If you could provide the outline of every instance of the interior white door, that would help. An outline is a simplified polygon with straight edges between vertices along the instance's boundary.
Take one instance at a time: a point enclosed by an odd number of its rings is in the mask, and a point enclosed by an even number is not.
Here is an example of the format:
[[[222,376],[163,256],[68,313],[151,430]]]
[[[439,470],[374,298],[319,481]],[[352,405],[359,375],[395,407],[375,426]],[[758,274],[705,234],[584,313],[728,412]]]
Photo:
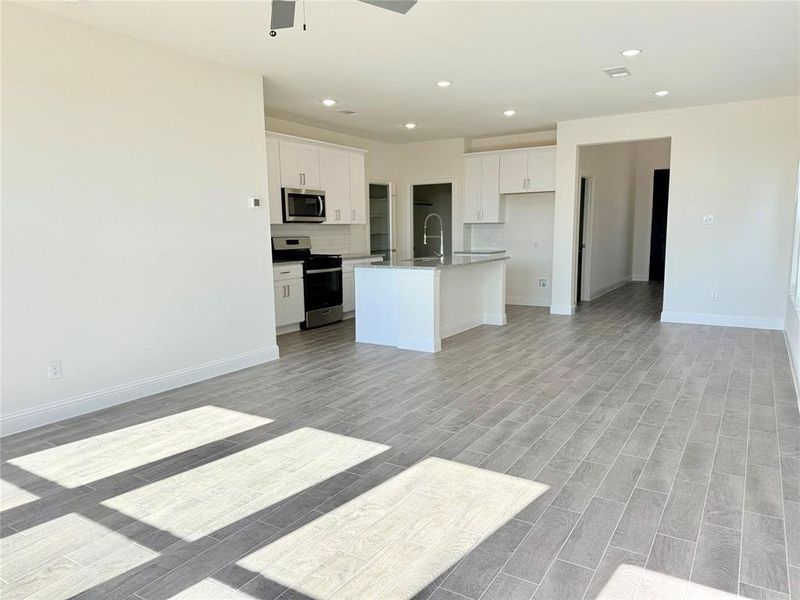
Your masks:
[[[528,151],[528,169],[529,185],[528,190],[534,192],[555,191],[556,163],[556,155],[555,148],[543,148]]]
[[[466,157],[463,162],[464,172],[464,223],[480,223],[481,196],[482,158],[478,156],[476,157]]]
[[[325,224],[344,224],[350,222],[350,179],[349,152],[327,148],[319,148],[320,186],[325,193],[326,215]]]
[[[271,224],[281,224],[283,221],[282,210],[281,183],[279,143],[278,139],[274,137],[268,136],[266,141],[267,145],[268,202]]]
[[[499,183],[499,194],[518,193],[525,192],[528,175],[528,160],[527,153],[523,152],[514,152],[500,154]]]
[[[496,155],[483,156],[481,163],[481,222],[495,223],[499,223],[503,221],[501,209],[499,186],[500,156]]]
[[[349,153],[349,178],[350,192],[349,203],[350,207],[349,222],[356,224],[366,224],[366,205],[367,199],[365,169],[365,158],[363,154],[359,153]]]

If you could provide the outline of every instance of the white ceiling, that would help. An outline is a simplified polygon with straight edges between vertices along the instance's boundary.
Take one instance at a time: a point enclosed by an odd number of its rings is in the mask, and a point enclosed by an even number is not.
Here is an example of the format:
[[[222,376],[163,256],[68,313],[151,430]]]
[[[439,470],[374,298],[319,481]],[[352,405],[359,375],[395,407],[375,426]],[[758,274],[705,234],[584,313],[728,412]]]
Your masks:
[[[35,3],[35,7],[108,29],[264,74],[268,115],[393,142],[490,135],[552,128],[558,120],[798,94],[800,18],[797,2],[571,2],[422,0],[405,16],[352,0],[306,0],[306,29],[281,30],[275,38],[268,37],[269,2],[85,1]],[[339,100],[339,106],[358,110],[359,116],[344,116],[318,102],[327,96]],[[632,77],[610,80],[600,69],[627,64]],[[623,58],[618,52],[635,46],[645,51],[636,58]],[[434,86],[440,78],[455,82],[446,90]],[[514,118],[503,117],[502,111],[511,106],[519,111]],[[670,96],[656,99],[652,91],[669,88]],[[408,120],[419,124],[413,132],[401,127]],[[298,22],[302,18],[303,2],[298,2]]]

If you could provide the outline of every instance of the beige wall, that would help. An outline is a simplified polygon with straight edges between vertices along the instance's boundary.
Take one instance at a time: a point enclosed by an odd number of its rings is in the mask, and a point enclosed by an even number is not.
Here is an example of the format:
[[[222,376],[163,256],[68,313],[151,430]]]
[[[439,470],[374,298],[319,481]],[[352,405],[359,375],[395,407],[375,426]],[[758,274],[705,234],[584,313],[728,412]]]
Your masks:
[[[785,314],[793,218],[794,191],[800,134],[798,130],[798,97],[792,97],[561,122],[558,126],[554,259],[553,313],[572,313],[575,284],[575,250],[577,227],[577,153],[580,145],[671,137],[671,177],[663,319],[772,328],[782,328]],[[715,225],[702,225],[702,217],[708,213],[716,216]],[[710,301],[711,290],[718,291],[719,301]]]
[[[249,209],[248,196],[266,196],[263,100],[261,77],[60,18],[9,2],[2,4],[2,431],[26,428],[276,358],[273,298],[267,209]],[[63,378],[48,380],[48,360],[62,360]]]

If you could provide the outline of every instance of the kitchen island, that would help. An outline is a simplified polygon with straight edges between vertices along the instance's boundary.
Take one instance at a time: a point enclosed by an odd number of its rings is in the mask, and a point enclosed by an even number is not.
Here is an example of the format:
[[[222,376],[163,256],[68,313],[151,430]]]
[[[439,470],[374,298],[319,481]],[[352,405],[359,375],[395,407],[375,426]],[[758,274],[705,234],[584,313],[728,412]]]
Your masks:
[[[505,325],[505,262],[509,257],[499,254],[485,255],[455,255],[442,257],[387,261],[355,267],[356,341],[427,352],[439,352],[443,339],[483,324]]]

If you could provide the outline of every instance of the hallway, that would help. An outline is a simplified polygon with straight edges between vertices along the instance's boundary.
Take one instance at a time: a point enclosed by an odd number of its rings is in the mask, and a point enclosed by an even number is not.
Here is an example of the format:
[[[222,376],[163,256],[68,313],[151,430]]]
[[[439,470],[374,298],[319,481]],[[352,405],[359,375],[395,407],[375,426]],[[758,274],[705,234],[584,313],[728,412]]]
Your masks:
[[[506,327],[483,326],[446,340],[441,352],[433,355],[354,343],[354,321],[280,337],[280,361],[4,438],[2,458],[2,598],[259,598],[429,598],[433,600],[497,600],[621,598],[669,593],[664,597],[723,598],[738,594],[752,598],[788,598],[800,595],[800,418],[782,332],[659,323],[662,285],[634,282],[581,307],[574,317],[553,316],[544,308],[509,306]]]

